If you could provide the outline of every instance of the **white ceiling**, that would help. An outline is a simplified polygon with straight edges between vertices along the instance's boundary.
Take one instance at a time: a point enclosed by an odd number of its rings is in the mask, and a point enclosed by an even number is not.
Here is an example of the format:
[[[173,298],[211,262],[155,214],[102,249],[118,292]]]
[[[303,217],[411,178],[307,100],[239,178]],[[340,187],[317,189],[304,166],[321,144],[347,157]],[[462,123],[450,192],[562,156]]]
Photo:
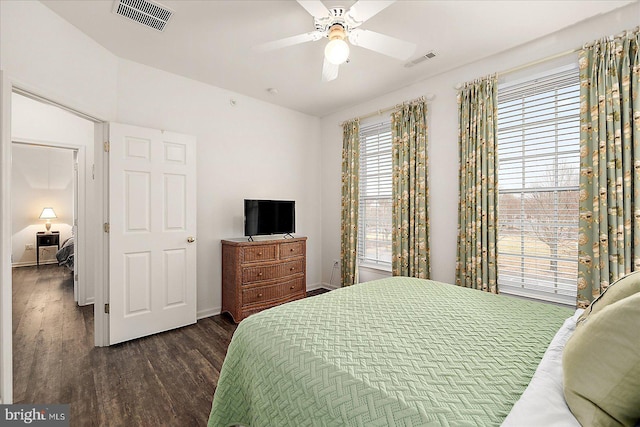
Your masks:
[[[544,0],[494,1],[398,1],[363,24],[361,28],[375,31],[412,42],[418,46],[412,60],[431,50],[436,51],[437,57],[410,68],[405,67],[403,62],[357,47],[351,48],[350,63],[342,65],[337,79],[326,83],[320,82],[325,39],[265,53],[254,51],[251,47],[265,42],[314,30],[313,19],[296,1],[243,0],[211,1],[158,1],[175,12],[163,33],[113,14],[113,0],[72,1],[62,0],[43,0],[44,4],[98,42],[117,56],[316,116],[322,116],[392,91],[429,77],[498,53],[567,27],[598,14],[605,13],[635,1]],[[355,1],[323,0],[326,7],[339,6],[350,7]],[[267,88],[277,88],[277,95],[268,94]]]

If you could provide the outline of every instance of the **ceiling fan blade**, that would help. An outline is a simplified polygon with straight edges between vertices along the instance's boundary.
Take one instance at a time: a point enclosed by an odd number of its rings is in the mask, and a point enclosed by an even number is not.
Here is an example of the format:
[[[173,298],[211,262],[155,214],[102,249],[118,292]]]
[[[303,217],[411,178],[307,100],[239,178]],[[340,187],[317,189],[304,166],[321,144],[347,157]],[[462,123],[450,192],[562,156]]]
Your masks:
[[[349,35],[349,41],[354,45],[378,52],[391,57],[402,60],[407,60],[414,52],[416,48],[415,44],[379,33],[373,31],[358,29],[353,29]]]
[[[320,0],[297,0],[300,5],[310,14],[315,18],[322,18],[326,17],[330,15],[329,11]]]
[[[366,21],[380,12],[395,2],[397,0],[359,0],[351,7],[348,13],[354,21],[361,23]]]
[[[307,42],[320,40],[323,36],[322,32],[316,31],[306,33],[277,40],[261,44],[253,47],[254,50],[265,52]]]
[[[333,64],[330,62],[325,58],[324,60],[322,74],[322,80],[323,82],[327,82],[333,80],[337,78],[339,69],[339,65]]]

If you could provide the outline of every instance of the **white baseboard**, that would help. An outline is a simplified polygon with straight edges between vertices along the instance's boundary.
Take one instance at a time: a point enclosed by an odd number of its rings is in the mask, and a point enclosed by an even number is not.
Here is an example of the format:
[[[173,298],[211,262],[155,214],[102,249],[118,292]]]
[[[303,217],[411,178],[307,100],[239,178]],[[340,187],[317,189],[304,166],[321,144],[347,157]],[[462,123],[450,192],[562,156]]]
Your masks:
[[[37,265],[35,261],[28,261],[26,262],[16,262],[12,263],[12,267],[16,268],[19,267],[35,266]],[[40,265],[57,264],[57,260],[42,260],[41,262],[40,260]]]
[[[212,308],[201,310],[197,312],[197,320],[221,314],[221,307],[215,307],[213,308]]]
[[[327,283],[322,282],[320,283],[319,283],[307,285],[307,291],[310,291],[323,288],[325,289],[334,290],[339,288],[340,287],[336,285],[332,285]]]

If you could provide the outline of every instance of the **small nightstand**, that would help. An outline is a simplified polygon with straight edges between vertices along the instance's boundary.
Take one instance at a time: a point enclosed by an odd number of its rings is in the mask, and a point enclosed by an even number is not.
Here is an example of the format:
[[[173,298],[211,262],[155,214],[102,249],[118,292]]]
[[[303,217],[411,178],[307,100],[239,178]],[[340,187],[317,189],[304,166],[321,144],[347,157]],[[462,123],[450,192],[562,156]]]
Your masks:
[[[40,247],[53,246],[57,246],[60,250],[60,236],[59,231],[52,231],[49,235],[44,232],[37,232],[36,237],[36,250],[37,266],[39,266],[40,251]]]

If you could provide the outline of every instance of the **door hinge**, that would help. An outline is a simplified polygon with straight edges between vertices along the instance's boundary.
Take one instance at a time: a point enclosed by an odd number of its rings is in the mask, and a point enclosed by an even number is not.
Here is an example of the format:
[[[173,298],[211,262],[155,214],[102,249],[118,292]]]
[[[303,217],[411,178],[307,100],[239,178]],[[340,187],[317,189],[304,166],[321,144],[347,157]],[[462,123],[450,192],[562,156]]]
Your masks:
[[[107,140],[105,143],[104,141],[104,150],[105,152],[109,152],[110,150],[110,144]]]
[[[104,308],[104,310],[105,314],[109,314],[110,312],[110,308],[109,303],[105,303]]]
[[[95,180],[95,164],[92,164],[92,179]]]
[[[110,224],[108,223],[104,223],[104,231],[105,233],[109,233],[110,231]]]
[[[77,274],[74,276],[74,280],[77,281],[78,281],[79,276]]]

